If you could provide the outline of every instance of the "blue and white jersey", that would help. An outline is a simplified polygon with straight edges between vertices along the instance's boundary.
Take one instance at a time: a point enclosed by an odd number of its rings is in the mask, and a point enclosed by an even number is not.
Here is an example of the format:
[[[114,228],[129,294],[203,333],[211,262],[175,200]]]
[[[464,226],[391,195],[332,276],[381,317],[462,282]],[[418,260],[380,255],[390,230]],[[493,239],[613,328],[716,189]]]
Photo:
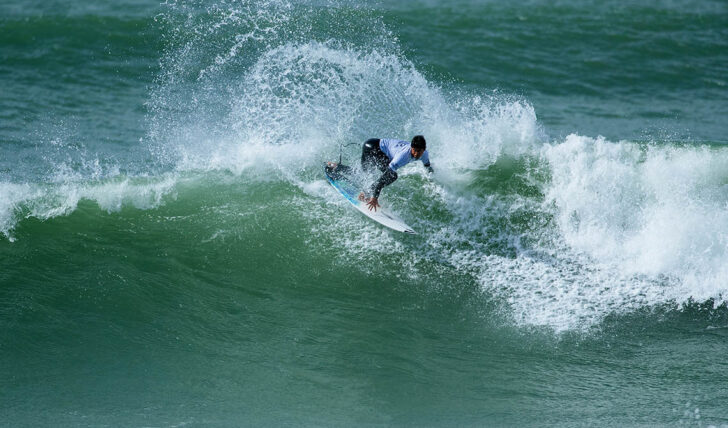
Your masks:
[[[389,168],[395,171],[409,163],[415,160],[421,160],[425,166],[429,166],[430,162],[428,152],[426,149],[420,159],[416,159],[411,155],[410,148],[410,142],[396,139],[380,139],[379,146],[383,153],[384,153],[390,158]]]

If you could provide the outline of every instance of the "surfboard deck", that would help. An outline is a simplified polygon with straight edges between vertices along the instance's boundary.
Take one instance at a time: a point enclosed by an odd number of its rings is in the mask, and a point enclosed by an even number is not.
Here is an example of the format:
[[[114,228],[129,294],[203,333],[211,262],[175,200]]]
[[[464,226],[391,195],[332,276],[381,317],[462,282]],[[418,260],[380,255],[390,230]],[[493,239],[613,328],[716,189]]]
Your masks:
[[[356,209],[369,218],[393,230],[409,234],[416,234],[416,232],[401,219],[397,215],[383,207],[378,208],[376,211],[370,210],[366,203],[357,199],[362,189],[347,172],[348,168],[342,165],[340,168],[334,169],[324,163],[324,169],[325,175],[330,184],[356,208]]]

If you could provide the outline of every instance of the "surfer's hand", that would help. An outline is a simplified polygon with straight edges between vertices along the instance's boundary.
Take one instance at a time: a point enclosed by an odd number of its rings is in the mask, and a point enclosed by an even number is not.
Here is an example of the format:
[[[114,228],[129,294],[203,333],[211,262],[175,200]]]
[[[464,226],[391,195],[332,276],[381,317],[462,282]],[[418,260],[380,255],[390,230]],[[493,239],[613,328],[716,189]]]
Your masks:
[[[358,200],[363,202],[367,200],[367,198],[364,192],[361,192],[358,196]]]
[[[378,203],[378,198],[372,197],[367,200],[367,204],[369,208],[370,212],[373,209],[375,212],[379,206],[380,208],[380,206]]]

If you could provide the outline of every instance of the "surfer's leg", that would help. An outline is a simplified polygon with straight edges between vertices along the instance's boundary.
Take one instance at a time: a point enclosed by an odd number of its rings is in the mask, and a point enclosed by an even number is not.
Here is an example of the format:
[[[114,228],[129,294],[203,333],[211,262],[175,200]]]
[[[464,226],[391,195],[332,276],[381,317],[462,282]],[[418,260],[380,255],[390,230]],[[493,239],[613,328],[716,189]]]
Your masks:
[[[386,157],[379,147],[379,139],[369,139],[364,142],[362,149],[361,163],[362,169],[366,172],[370,172],[375,168],[379,169],[379,164],[378,160],[383,154],[385,158]]]
[[[389,162],[390,164],[390,160],[388,157],[383,151],[379,150],[377,154],[376,161],[377,168],[382,172],[385,172],[388,168]]]

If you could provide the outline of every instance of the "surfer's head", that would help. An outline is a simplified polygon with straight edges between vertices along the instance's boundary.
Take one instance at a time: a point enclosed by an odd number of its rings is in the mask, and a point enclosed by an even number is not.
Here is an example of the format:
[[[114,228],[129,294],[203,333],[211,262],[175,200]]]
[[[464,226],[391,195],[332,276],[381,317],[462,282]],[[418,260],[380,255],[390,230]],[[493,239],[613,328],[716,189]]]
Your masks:
[[[422,155],[426,149],[426,142],[425,138],[421,135],[417,135],[412,138],[411,143],[411,154],[414,158],[419,159]]]

